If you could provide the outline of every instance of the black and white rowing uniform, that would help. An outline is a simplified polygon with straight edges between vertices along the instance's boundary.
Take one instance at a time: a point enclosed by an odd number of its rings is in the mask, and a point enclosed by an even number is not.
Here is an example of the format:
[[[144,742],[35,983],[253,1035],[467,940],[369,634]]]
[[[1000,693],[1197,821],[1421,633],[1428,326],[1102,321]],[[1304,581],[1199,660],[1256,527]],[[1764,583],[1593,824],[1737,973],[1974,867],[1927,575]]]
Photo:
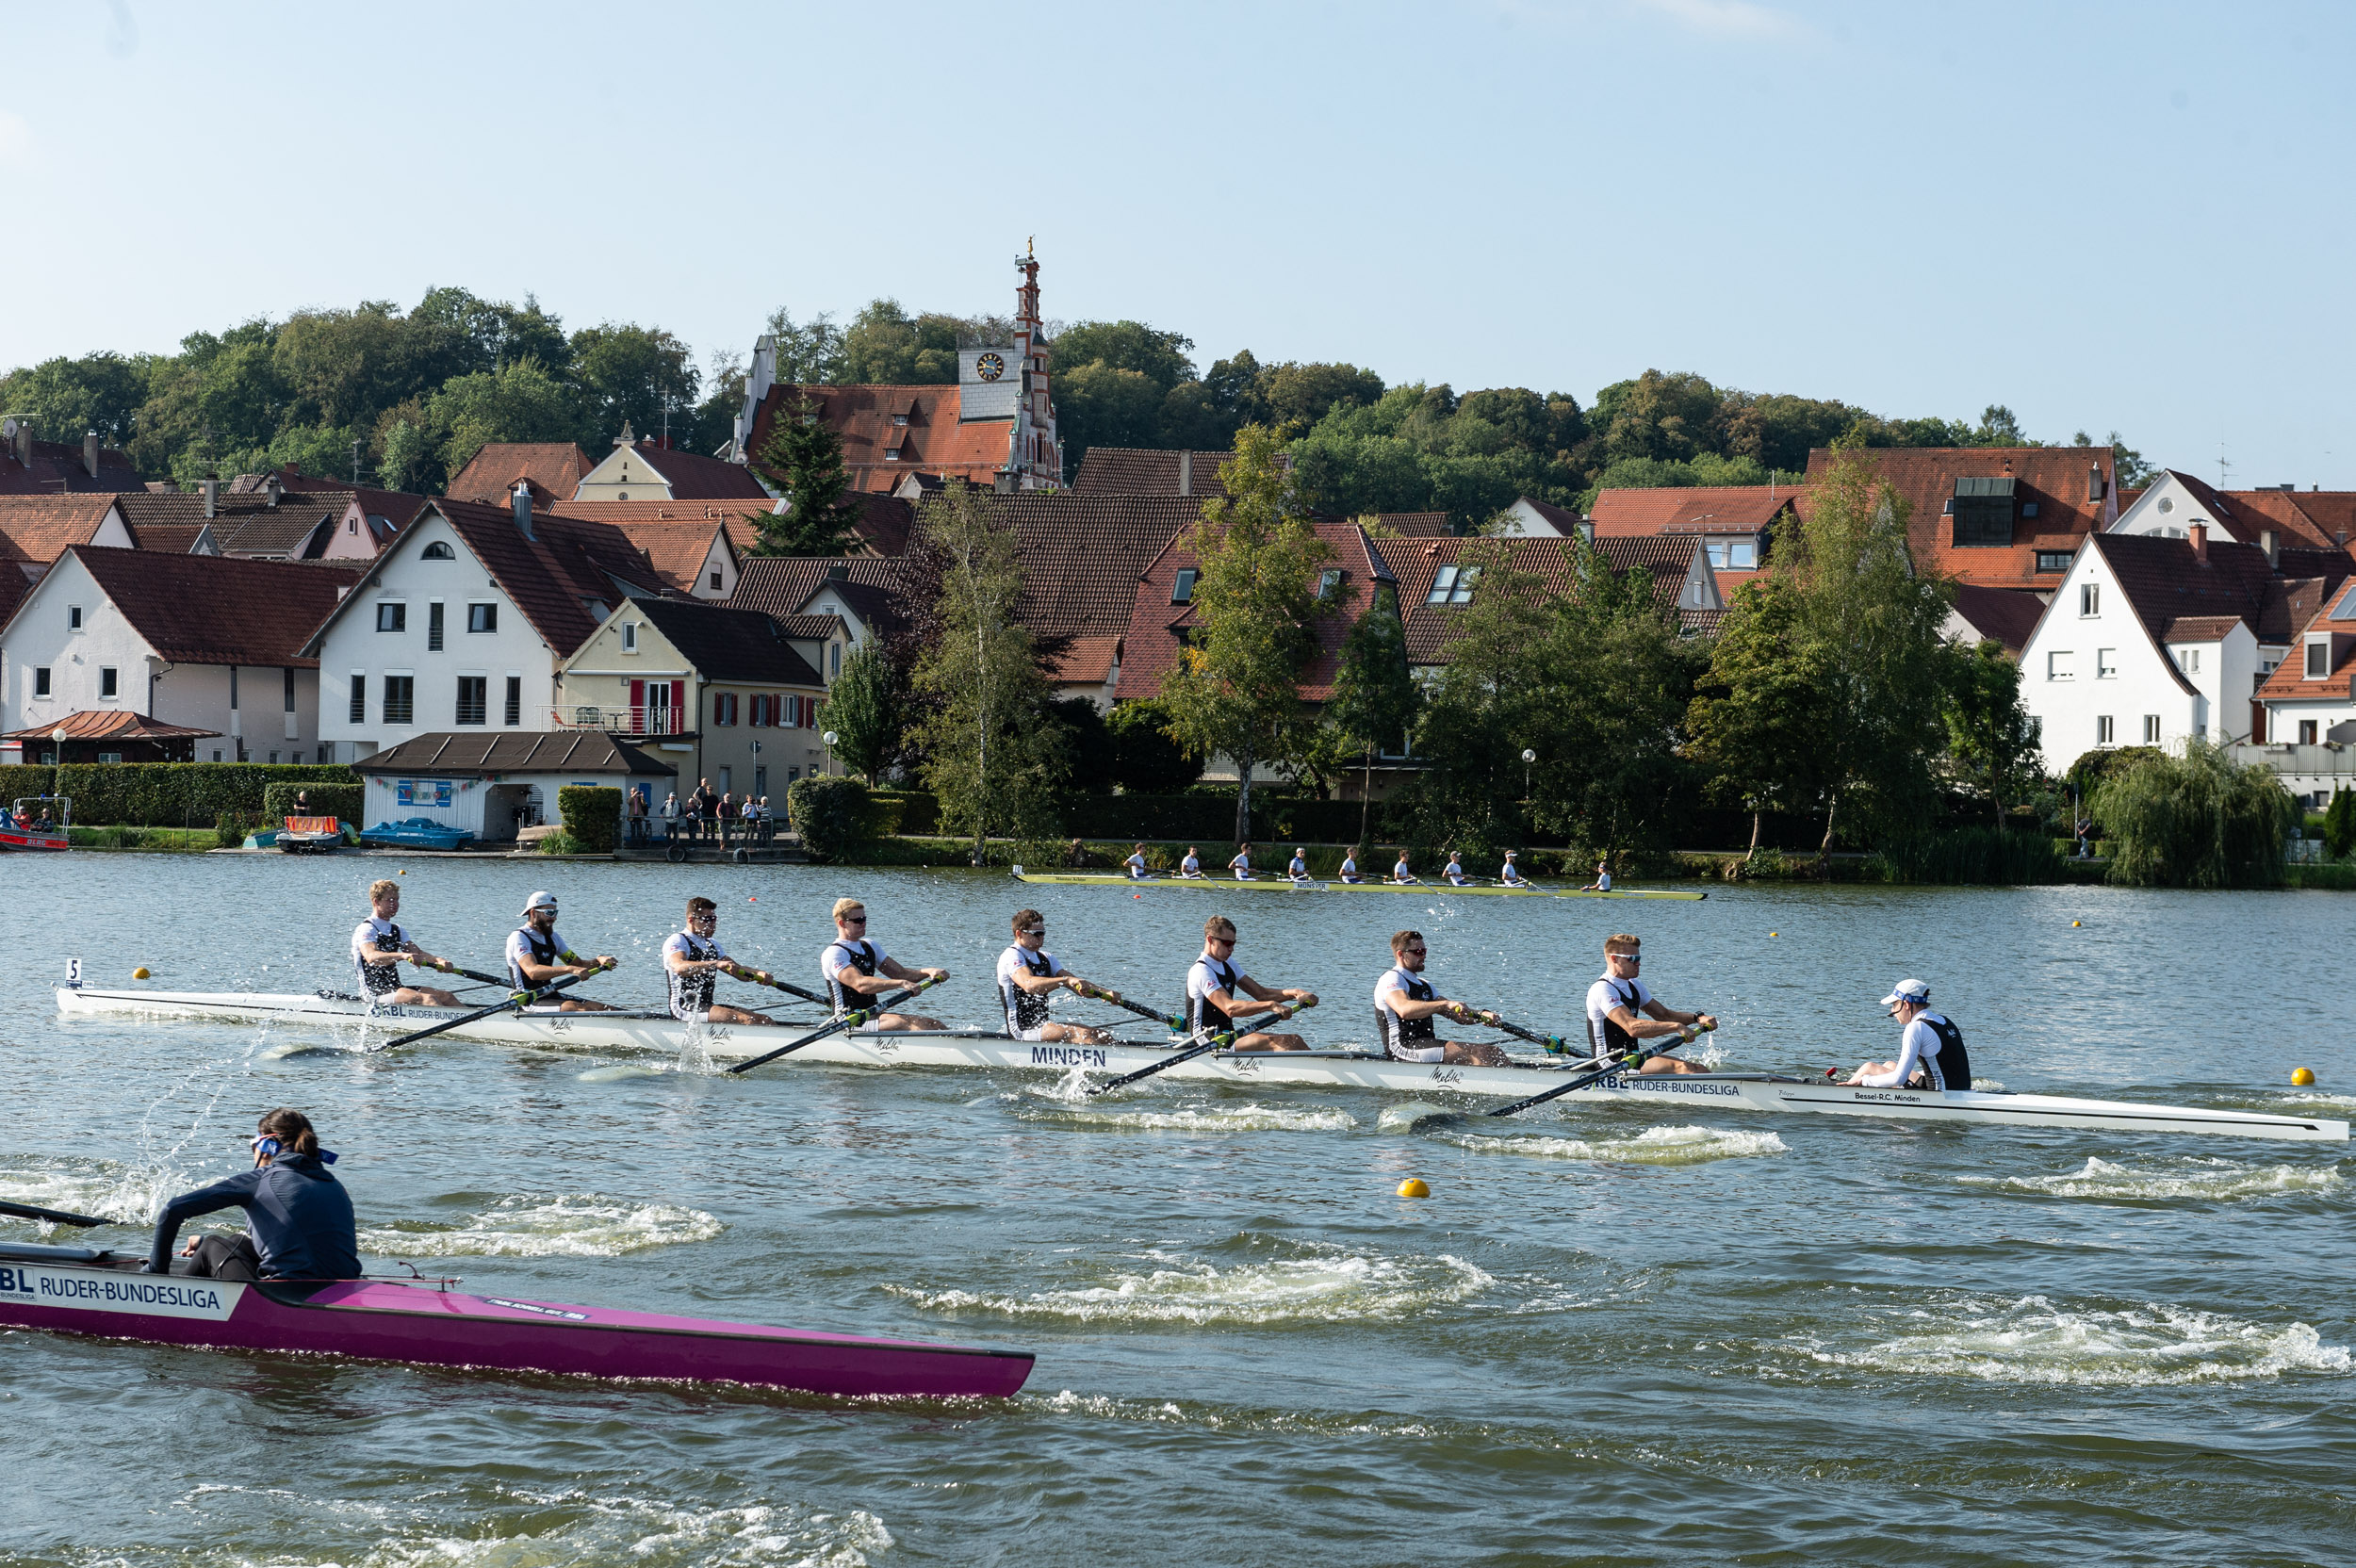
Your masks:
[[[1245,975],[1231,962],[1214,957],[1206,952],[1197,959],[1186,977],[1186,1019],[1188,1029],[1205,1037],[1224,1033],[1235,1026],[1230,1017],[1209,999],[1213,991],[1224,991],[1233,997],[1238,994]]]
[[[1861,1086],[1906,1086],[1919,1071],[1931,1091],[1972,1088],[1971,1070],[1960,1028],[1942,1014],[1924,1010],[1907,1024],[1903,1034],[1901,1053],[1890,1072],[1860,1074],[1855,1082]]]
[[[1414,1020],[1402,1019],[1386,999],[1396,993],[1408,1001],[1430,1002],[1437,997],[1433,987],[1420,974],[1409,971],[1402,965],[1394,965],[1376,981],[1373,996],[1378,1031],[1387,1055],[1396,1060],[1433,1063],[1445,1060],[1445,1047],[1438,1041],[1433,1016]]]
[[[1040,1040],[1042,1026],[1048,1022],[1052,992],[1032,993],[1014,984],[1018,970],[1039,977],[1053,977],[1065,972],[1057,958],[1043,950],[1034,953],[1018,942],[1009,945],[999,957],[996,968],[996,979],[1009,1036],[1017,1040]]]
[[[512,933],[505,943],[504,955],[512,982],[519,989],[535,989],[537,985],[527,978],[522,966],[527,959],[535,965],[553,966],[564,962],[564,955],[570,951],[570,943],[552,928],[545,937],[528,923]],[[556,1003],[552,1000],[545,1004],[554,1006]]]
[[[1608,1055],[1616,1058],[1639,1048],[1637,1039],[1609,1016],[1613,1009],[1624,1006],[1638,1017],[1654,999],[1641,978],[1618,979],[1606,974],[1592,985],[1586,998],[1586,1021],[1590,1049],[1599,1062]]]
[[[865,1007],[870,1000],[843,985],[839,977],[846,971],[855,971],[863,977],[874,978],[889,959],[889,955],[878,946],[863,939],[839,939],[821,952],[821,969],[833,1007],[832,1017],[841,1018],[845,1012]]]
[[[399,953],[415,942],[395,922],[373,916],[358,924],[352,939],[352,955],[358,983],[363,994],[370,998],[381,997],[402,988],[398,962],[381,956]]]
[[[1304,858],[1297,854],[1289,862],[1287,868],[1287,875],[1291,880],[1306,880],[1310,874]]]
[[[669,1006],[672,1017],[690,1022],[712,1007],[718,971],[698,971],[683,972],[669,970],[666,962],[665,969],[669,984]],[[666,959],[673,955],[693,962],[728,959],[729,956],[715,939],[705,939],[684,929],[672,935],[662,949]]]

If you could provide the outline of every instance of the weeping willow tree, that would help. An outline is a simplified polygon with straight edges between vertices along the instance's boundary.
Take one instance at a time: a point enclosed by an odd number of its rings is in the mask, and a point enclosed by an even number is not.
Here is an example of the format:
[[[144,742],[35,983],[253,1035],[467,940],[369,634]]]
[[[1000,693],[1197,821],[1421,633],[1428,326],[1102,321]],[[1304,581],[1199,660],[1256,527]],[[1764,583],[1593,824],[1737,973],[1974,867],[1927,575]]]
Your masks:
[[[2091,810],[2105,827],[2112,855],[2110,880],[2126,885],[2204,889],[2279,886],[2284,881],[2285,842],[2301,822],[2301,809],[2267,768],[2235,762],[2219,747],[2191,740],[2183,756],[2153,755],[2104,780],[2092,794]]]

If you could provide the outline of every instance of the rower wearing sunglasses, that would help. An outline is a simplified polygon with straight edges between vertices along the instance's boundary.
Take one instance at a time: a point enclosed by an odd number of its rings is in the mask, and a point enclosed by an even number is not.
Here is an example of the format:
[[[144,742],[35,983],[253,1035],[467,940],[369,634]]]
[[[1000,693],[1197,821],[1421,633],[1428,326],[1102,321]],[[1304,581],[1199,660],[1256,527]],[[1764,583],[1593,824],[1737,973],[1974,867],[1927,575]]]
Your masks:
[[[1272,1021],[1285,1021],[1317,1000],[1312,992],[1297,988],[1272,988],[1249,977],[1233,961],[1237,929],[1227,917],[1215,915],[1204,923],[1204,951],[1190,970],[1186,981],[1188,1029],[1200,1039],[1240,1026],[1239,1019],[1263,1012],[1272,1014]],[[1239,1035],[1228,1048],[1233,1052],[1294,1051],[1310,1049],[1301,1035],[1252,1032]]]
[[[1676,1011],[1656,1000],[1640,977],[1641,938],[1625,933],[1609,936],[1605,941],[1606,972],[1590,988],[1586,1002],[1588,1037],[1598,1061],[1631,1054],[1644,1041],[1660,1040],[1670,1047],[1690,1043],[1699,1033],[1716,1029],[1718,1021],[1710,1014]],[[1689,1073],[1708,1070],[1669,1054],[1647,1055],[1638,1070],[1644,1073]]]
[[[768,1025],[775,1021],[766,1015],[714,1002],[717,975],[724,973],[742,980],[766,984],[774,979],[768,972],[748,969],[729,956],[716,939],[717,905],[710,898],[697,897],[688,900],[684,928],[667,939],[661,955],[670,979],[669,1005],[672,1016],[688,1022],[700,1016],[713,1024]]]
[[[616,967],[617,959],[608,955],[587,959],[574,951],[557,929],[558,903],[552,892],[539,890],[531,896],[524,908],[524,923],[510,935],[504,953],[512,980],[521,989],[535,990],[568,975],[584,976]],[[566,994],[554,1004],[558,1011],[612,1011],[610,1004]]]
[[[1428,956],[1428,942],[1421,932],[1402,929],[1390,939],[1396,963],[1376,981],[1374,998],[1379,1037],[1392,1059],[1426,1063],[1507,1065],[1509,1057],[1496,1045],[1438,1039],[1434,1019],[1444,1016],[1458,1023],[1496,1022],[1498,1015],[1441,997],[1423,974]]]
[[[1105,1045],[1115,1043],[1110,1031],[1053,1021],[1048,1011],[1054,990],[1068,989],[1081,997],[1100,996],[1117,1002],[1119,993],[1092,984],[1064,970],[1056,956],[1044,950],[1045,922],[1041,912],[1025,907],[1012,917],[1013,942],[1000,955],[996,969],[997,985],[1006,1016],[1007,1035],[1016,1040]]]
[[[147,1271],[237,1281],[352,1279],[359,1277],[354,1214],[350,1196],[327,1168],[336,1156],[319,1148],[313,1125],[302,1112],[283,1107],[264,1115],[252,1140],[253,1168],[170,1200],[155,1224]],[[181,1226],[190,1218],[233,1207],[246,1210],[248,1230],[244,1236],[191,1236],[175,1261],[172,1250]]]
[[[911,969],[898,962],[867,938],[868,915],[862,901],[847,897],[837,899],[832,910],[838,936],[821,954],[821,966],[836,1019],[893,989],[900,984],[922,979],[947,980],[949,972],[937,968]],[[940,1031],[946,1027],[941,1021],[923,1015],[887,1011],[866,1027],[886,1031]]]

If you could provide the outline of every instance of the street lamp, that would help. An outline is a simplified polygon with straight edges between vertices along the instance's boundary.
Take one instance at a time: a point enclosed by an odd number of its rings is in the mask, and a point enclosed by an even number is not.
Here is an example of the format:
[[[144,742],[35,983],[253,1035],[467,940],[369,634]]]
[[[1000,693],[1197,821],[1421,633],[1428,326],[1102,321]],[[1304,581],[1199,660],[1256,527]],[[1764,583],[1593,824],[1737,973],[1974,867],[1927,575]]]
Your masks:
[[[828,776],[832,776],[832,751],[839,739],[839,732],[830,729],[822,733],[822,742],[827,749],[826,771]]]
[[[1525,748],[1520,756],[1525,764],[1525,802],[1527,803],[1530,794],[1530,768],[1537,757],[1534,749]]]

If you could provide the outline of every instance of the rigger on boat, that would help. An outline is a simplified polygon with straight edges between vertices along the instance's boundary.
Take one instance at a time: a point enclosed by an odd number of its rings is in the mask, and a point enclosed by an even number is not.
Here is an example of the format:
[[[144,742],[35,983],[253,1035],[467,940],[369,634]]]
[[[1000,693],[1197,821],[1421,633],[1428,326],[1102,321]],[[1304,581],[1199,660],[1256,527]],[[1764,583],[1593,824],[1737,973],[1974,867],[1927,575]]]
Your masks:
[[[66,1015],[125,1013],[308,1024],[370,1036],[405,1029],[379,1050],[443,1035],[507,1045],[678,1055],[690,1045],[738,1073],[793,1055],[807,1064],[1101,1073],[1124,1082],[1146,1077],[1482,1097],[1510,1102],[1489,1114],[1509,1114],[1557,1099],[1996,1125],[2027,1125],[2346,1142],[2345,1119],[1973,1089],[1954,1021],[1929,1011],[1927,988],[1909,980],[1884,1001],[1904,1027],[1898,1059],[1864,1065],[1848,1078],[1712,1070],[1675,1054],[1717,1024],[1713,1015],[1668,1009],[1635,978],[1636,943],[1627,933],[1611,939],[1624,949],[1588,993],[1587,1038],[1579,1043],[1514,1024],[1485,1009],[1389,1007],[1400,1023],[1476,1021],[1542,1048],[1535,1058],[1468,1041],[1432,1060],[1419,1027],[1394,1039],[1378,1013],[1374,1048],[1320,1048],[1290,1031],[1253,1030],[1232,1021],[1260,1011],[1280,1019],[1317,1002],[1307,989],[1259,988],[1206,944],[1186,1016],[1170,1015],[1071,975],[1029,939],[1044,923],[1031,910],[1001,972],[1005,1028],[956,1028],[900,1009],[908,998],[947,981],[946,971],[903,967],[864,936],[866,906],[844,899],[821,967],[826,994],[807,991],[725,958],[701,924],[705,969],[662,1010],[559,1011],[548,1000],[557,991],[609,972],[614,960],[561,952],[499,1000],[469,1011],[336,993],[216,993],[104,989],[71,982],[57,994]],[[724,974],[817,1002],[833,1014],[822,1026],[737,1022],[703,999],[701,979]],[[1163,1037],[1120,1041],[1099,1027],[1026,1022],[1039,996],[1056,988],[1121,1007],[1166,1026]],[[1426,1000],[1403,984],[1395,988],[1410,1004]],[[499,976],[455,972],[498,986]]]

